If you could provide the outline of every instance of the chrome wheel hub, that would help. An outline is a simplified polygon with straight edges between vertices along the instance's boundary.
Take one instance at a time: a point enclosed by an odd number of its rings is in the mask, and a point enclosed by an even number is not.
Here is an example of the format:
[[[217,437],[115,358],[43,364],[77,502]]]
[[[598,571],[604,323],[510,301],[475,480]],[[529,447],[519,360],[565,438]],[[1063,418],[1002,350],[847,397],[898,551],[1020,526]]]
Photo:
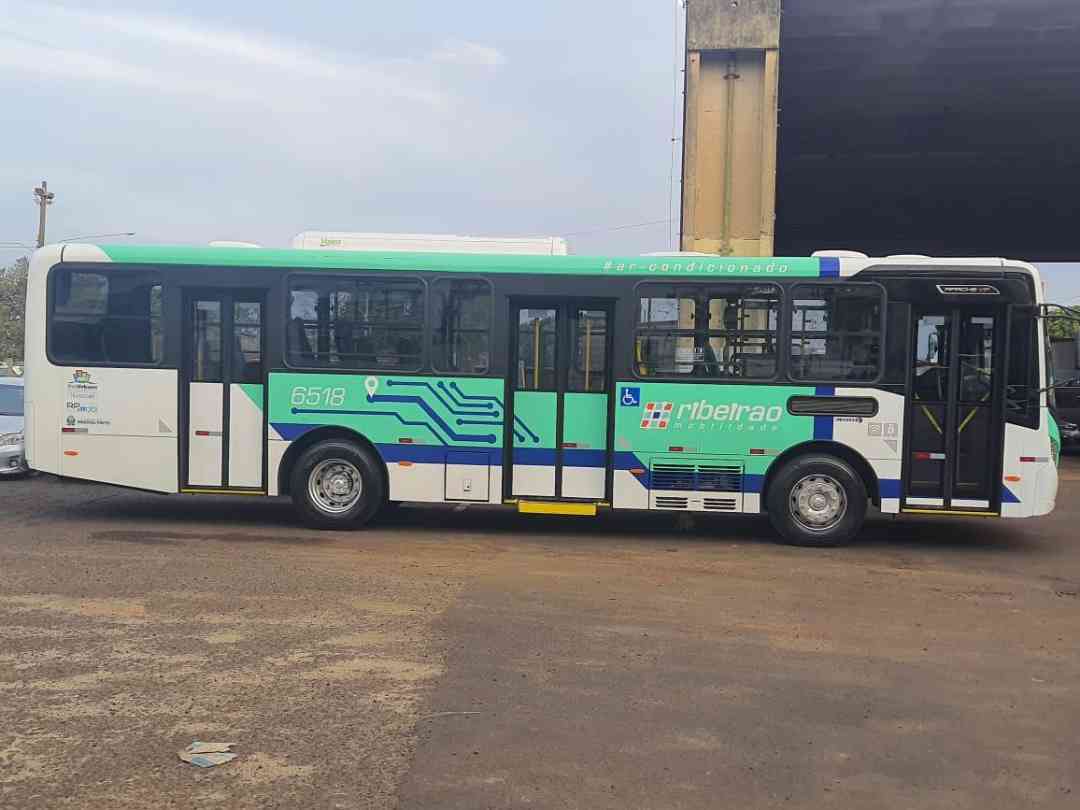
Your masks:
[[[813,531],[826,531],[836,526],[845,516],[847,509],[846,494],[841,484],[829,475],[810,475],[802,479],[792,488],[790,500],[790,511],[793,518],[802,526]]]
[[[309,494],[313,503],[322,511],[331,514],[339,514],[349,511],[359,500],[363,491],[362,477],[358,468],[350,462],[338,459],[329,459],[318,464],[312,471],[309,478]]]

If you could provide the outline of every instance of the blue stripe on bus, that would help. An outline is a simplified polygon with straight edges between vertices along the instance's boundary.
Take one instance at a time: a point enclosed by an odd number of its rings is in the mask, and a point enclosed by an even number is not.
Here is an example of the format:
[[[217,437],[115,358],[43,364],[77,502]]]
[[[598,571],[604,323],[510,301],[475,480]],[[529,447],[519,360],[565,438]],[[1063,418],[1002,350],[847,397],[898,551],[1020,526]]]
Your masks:
[[[900,499],[902,492],[901,481],[896,479],[879,479],[879,496],[883,499]]]
[[[405,462],[439,464],[446,463],[448,453],[453,455],[452,463],[481,466],[503,466],[503,453],[501,449],[464,447],[448,448],[443,446],[414,444],[378,444],[376,448],[385,463]],[[606,462],[606,452],[602,450],[567,449],[563,450],[565,467],[604,469]],[[627,471],[637,469],[644,472],[633,477],[645,488],[650,490],[652,482],[649,467],[633,452],[614,452],[613,467],[617,470]],[[556,450],[514,448],[514,463],[541,466],[555,466]],[[300,425],[273,423],[274,430],[286,440],[294,440],[323,425]],[[762,494],[766,475],[745,473],[742,477],[741,491],[747,494]],[[901,481],[883,478],[879,483],[880,498],[901,498]],[[1017,503],[1021,502],[1007,487],[1003,487],[1002,503]],[[818,388],[819,396],[824,391],[832,389]],[[829,417],[815,417],[816,420]]]
[[[634,452],[620,451],[615,451],[613,461],[614,469],[619,471],[642,470],[641,474],[632,476],[647,489],[651,489],[651,479],[648,465],[644,464]]]
[[[556,450],[550,449],[514,448],[513,453],[513,463],[517,465],[546,466],[554,467],[556,463]]]
[[[417,463],[445,463],[447,453],[462,452],[468,456],[467,464],[488,464],[499,466],[503,465],[503,450],[498,448],[482,448],[463,446],[449,447],[441,445],[388,443],[376,445],[382,459],[389,464],[401,461]],[[605,468],[607,463],[607,452],[602,450],[563,448],[564,466],[580,468]],[[554,466],[556,462],[556,451],[552,449],[515,448],[513,453],[514,463],[541,466]],[[324,425],[273,423],[272,427],[284,440],[295,441],[313,430],[325,427]]]
[[[840,262],[839,258],[833,257],[825,257],[820,259],[819,274],[820,278],[840,278]]]
[[[412,444],[395,444],[378,444],[376,446],[385,463],[406,462],[440,464],[446,463],[448,454],[455,454],[452,463],[478,466],[501,465],[502,454],[500,450],[491,450],[487,448],[448,448],[440,446]]]
[[[814,416],[814,440],[820,440],[831,441],[834,437],[834,417],[830,416]],[[825,397],[830,397],[835,396],[835,387],[831,386],[817,386],[815,390],[816,396]]]
[[[606,468],[607,464],[607,452],[602,450],[576,449],[564,448],[563,451],[564,466],[588,468]]]
[[[1022,502],[1007,486],[1003,485],[1002,488],[1002,504],[1018,504]]]

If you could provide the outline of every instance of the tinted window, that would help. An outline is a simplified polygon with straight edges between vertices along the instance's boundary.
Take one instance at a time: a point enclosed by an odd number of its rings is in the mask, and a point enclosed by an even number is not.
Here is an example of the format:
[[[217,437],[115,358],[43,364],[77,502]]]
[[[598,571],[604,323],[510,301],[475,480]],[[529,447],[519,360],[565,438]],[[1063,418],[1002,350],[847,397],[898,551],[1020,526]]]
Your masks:
[[[433,287],[433,363],[436,370],[469,374],[482,374],[489,371],[492,312],[493,308],[491,287],[487,282],[471,280],[439,280]]]
[[[601,392],[605,390],[606,380],[606,361],[608,313],[603,310],[575,309],[574,314],[574,338],[572,362],[569,369],[567,390],[571,392]]]
[[[887,309],[888,317],[888,325],[886,333],[885,375],[882,382],[889,384],[904,385],[907,379],[908,358],[910,351],[909,311],[910,305],[906,303],[894,303],[890,302]]]
[[[422,364],[422,339],[424,320],[424,288],[418,281],[387,279],[295,278],[291,281],[287,346],[289,364],[299,366],[381,370],[418,370]]]
[[[22,386],[4,385],[0,383],[0,416],[23,416],[23,397],[24,391]]]
[[[1038,356],[1036,318],[1030,311],[1014,310],[1011,317],[1008,352],[1008,376],[1005,399],[1006,421],[1023,426],[1034,427],[1038,425],[1039,401],[1039,387],[1037,383]]]
[[[222,306],[220,300],[198,300],[193,303],[193,325],[194,345],[192,382],[221,382],[223,378],[223,368],[222,347],[223,339]]]
[[[259,383],[262,379],[262,305],[258,302],[234,302],[233,329],[233,348],[232,377],[234,382]]]
[[[635,367],[641,376],[677,377],[688,376],[712,379],[766,379],[774,377],[776,370],[780,290],[774,285],[732,284],[719,286],[646,286],[639,302],[638,325],[635,347]]]
[[[521,309],[518,313],[518,352],[516,376],[516,386],[518,390],[554,390],[556,386],[556,373],[555,366],[558,311],[554,309]]]
[[[52,309],[50,320],[49,347],[51,356],[57,363],[138,364],[153,364],[161,361],[163,345],[162,320],[162,286],[146,272],[89,272],[61,269],[53,274]]]
[[[791,375],[793,379],[824,382],[871,381],[878,379],[881,368],[883,293],[877,286],[836,284],[832,285],[796,285],[792,291],[791,344]]]

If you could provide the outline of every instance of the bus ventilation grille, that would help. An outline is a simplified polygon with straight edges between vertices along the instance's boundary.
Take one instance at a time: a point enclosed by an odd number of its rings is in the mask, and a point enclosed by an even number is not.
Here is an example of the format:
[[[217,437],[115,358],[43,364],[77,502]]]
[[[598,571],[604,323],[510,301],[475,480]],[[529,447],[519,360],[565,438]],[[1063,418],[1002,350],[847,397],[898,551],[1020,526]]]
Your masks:
[[[704,509],[707,511],[724,511],[731,512],[737,510],[737,504],[735,498],[704,498]]]
[[[671,491],[715,492],[742,492],[742,468],[738,466],[726,466],[690,463],[685,464],[657,463],[652,467],[651,486],[652,490]]]
[[[688,506],[688,497],[677,497],[657,496],[655,499],[655,508],[661,509],[678,510],[685,510]]]

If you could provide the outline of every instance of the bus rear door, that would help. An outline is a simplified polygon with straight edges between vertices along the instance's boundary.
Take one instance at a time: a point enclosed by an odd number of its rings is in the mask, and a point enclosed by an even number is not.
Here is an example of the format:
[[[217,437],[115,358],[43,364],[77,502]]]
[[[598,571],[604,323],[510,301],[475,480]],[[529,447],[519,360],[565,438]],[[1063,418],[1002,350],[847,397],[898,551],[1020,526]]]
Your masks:
[[[188,293],[185,300],[184,343],[184,371],[181,399],[184,445],[181,449],[183,491],[265,491],[265,392],[263,374],[264,341],[263,318],[265,295],[263,291],[237,290],[204,290]]]

